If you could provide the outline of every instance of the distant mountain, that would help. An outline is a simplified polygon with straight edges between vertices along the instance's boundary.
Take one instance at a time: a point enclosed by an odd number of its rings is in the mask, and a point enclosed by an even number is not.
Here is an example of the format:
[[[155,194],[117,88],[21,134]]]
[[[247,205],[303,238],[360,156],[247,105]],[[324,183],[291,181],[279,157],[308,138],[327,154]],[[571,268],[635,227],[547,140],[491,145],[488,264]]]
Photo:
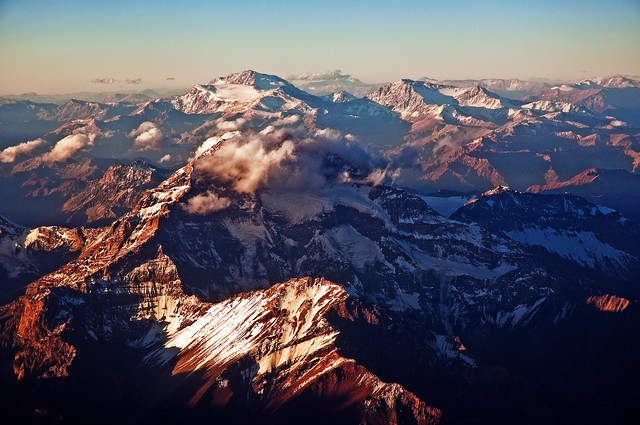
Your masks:
[[[594,168],[582,172],[566,181],[557,181],[542,185],[536,185],[526,189],[531,192],[547,194],[554,193],[564,193],[568,192],[585,198],[594,203],[608,206],[618,211],[625,216],[640,223],[640,175],[622,169],[614,170],[598,169]]]
[[[640,80],[628,77],[621,75],[614,75],[616,76],[603,77],[585,80],[578,83],[580,85],[595,85],[600,86],[606,88],[616,88],[620,89],[629,88],[640,88]]]
[[[115,91],[95,92],[78,92],[50,95],[34,93],[26,93],[18,95],[3,95],[1,98],[16,101],[28,101],[38,103],[45,103],[62,104],[66,102],[70,99],[75,99],[89,102],[108,103],[118,103],[120,102],[134,104],[138,104],[158,98],[170,97],[182,93],[185,89],[148,89],[140,91],[133,91],[119,92]]]
[[[341,92],[346,92],[360,98],[366,96],[383,84],[373,84],[365,83],[350,75],[344,74],[340,70],[312,73],[305,73],[297,75],[292,75],[284,77],[295,86],[312,94],[320,96]]]
[[[436,80],[426,77],[418,79],[421,81],[462,88],[477,86],[482,87],[511,99],[521,100],[529,96],[533,96],[538,95],[547,90],[550,86],[549,84],[537,81],[530,81],[515,79],[493,79],[471,80]]]
[[[14,202],[4,204],[0,210],[4,214],[19,218],[23,223],[32,225],[44,222],[61,225],[74,226],[108,224],[132,208],[144,190],[154,187],[167,175],[167,171],[153,166],[143,161],[136,161],[125,165],[108,161],[96,161],[88,159],[81,162],[42,164],[37,161],[20,164],[22,167],[14,167],[10,176],[5,177],[6,185],[0,190],[0,194],[8,198],[14,198]]]
[[[143,191],[157,186],[168,174],[166,170],[162,170],[141,160],[125,165],[117,163],[109,167],[98,179],[88,182],[85,188],[67,200],[62,207],[63,212],[70,215],[65,222],[76,225],[89,224],[94,225],[98,223],[108,224],[134,207]]]
[[[609,77],[590,80],[584,80],[575,84],[566,84],[554,86],[536,96],[541,100],[563,101],[580,106],[594,113],[601,114],[605,113],[636,126],[640,125],[640,120],[635,112],[640,106],[640,81],[620,76]]]
[[[499,96],[479,86],[475,86],[460,88],[409,80],[402,80],[384,86],[369,95],[368,98],[386,106],[391,107],[405,119],[412,121],[427,116],[457,124],[477,126],[488,125],[484,122],[504,121],[504,114],[497,114],[496,110],[519,107],[519,103]],[[491,111],[496,111],[493,115]]]

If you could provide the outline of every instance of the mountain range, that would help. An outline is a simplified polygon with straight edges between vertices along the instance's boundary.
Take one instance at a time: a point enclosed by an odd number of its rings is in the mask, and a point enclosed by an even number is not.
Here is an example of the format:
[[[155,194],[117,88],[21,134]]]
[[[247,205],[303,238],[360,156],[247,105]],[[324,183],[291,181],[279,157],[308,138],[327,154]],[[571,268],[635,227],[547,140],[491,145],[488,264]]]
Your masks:
[[[321,93],[270,75],[245,71],[193,86],[183,94],[139,102],[92,102],[72,100],[59,105],[7,99],[0,103],[0,215],[0,273],[3,306],[0,311],[3,423],[152,422],[171,420],[181,423],[515,423],[636,423],[640,370],[638,363],[640,249],[639,245],[640,81],[617,76],[557,86],[514,80],[449,81],[405,80],[366,89],[369,94]],[[358,81],[338,73],[297,77],[302,81],[346,80],[364,90]]]

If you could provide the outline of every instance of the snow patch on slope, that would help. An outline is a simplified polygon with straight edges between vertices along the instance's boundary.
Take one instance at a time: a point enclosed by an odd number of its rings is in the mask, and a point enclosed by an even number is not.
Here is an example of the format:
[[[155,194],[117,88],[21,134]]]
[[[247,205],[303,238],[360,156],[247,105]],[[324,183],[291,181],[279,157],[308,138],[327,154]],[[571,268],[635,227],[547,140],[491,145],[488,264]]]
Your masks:
[[[260,97],[260,93],[253,87],[248,85],[220,83],[216,83],[212,86],[215,90],[211,91],[211,97],[209,101],[251,101]]]
[[[538,245],[565,258],[572,260],[582,265],[595,268],[609,261],[623,267],[632,257],[628,254],[615,248],[610,245],[599,240],[593,232],[562,230],[549,228],[531,227],[527,226],[520,230],[514,230],[505,233],[509,238],[528,245]]]
[[[362,235],[350,225],[343,225],[326,232],[323,236],[330,245],[336,248],[337,252],[343,253],[355,267],[363,271],[367,265],[371,265],[376,261],[386,263],[384,255],[377,244],[373,241]],[[392,269],[394,267],[387,263],[388,267]]]
[[[240,295],[209,307],[204,313],[188,307],[188,303],[173,305],[177,317],[165,330],[169,337],[162,347],[147,356],[147,361],[158,364],[165,364],[177,356],[178,360],[173,373],[191,372],[197,370],[216,371],[220,372],[244,356],[252,356],[258,365],[258,374],[264,374],[271,370],[314,355],[333,344],[338,334],[323,317],[331,307],[346,297],[345,290],[339,286],[321,279],[293,279],[268,289]]]
[[[472,199],[472,197],[466,196],[441,197],[433,196],[425,196],[421,195],[420,198],[424,200],[428,205],[430,207],[445,217],[449,217],[453,213]]]
[[[318,218],[324,213],[334,211],[336,206],[341,205],[355,209],[362,213],[387,221],[389,220],[388,214],[376,203],[369,198],[368,194],[371,188],[367,186],[356,187],[350,184],[337,184],[318,189],[301,192],[297,191],[277,190],[272,189],[261,193],[261,199],[266,209],[271,212],[281,213],[293,224],[299,224],[306,220]]]

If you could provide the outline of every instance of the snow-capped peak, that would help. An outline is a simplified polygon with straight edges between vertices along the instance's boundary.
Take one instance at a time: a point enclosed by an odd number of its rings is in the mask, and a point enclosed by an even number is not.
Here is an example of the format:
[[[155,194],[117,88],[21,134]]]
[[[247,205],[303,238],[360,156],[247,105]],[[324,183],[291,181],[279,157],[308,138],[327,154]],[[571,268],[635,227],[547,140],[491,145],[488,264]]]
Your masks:
[[[332,101],[335,103],[340,103],[352,101],[352,100],[357,99],[356,97],[344,91],[339,91],[341,92],[334,93],[332,96]]]
[[[510,192],[515,193],[516,191],[505,185],[499,185],[494,188],[483,193],[482,194],[481,196],[487,196],[498,195],[498,194]]]
[[[312,356],[335,341],[337,334],[328,324],[324,316],[328,309],[346,298],[346,291],[339,286],[321,279],[302,278],[282,283],[267,290],[240,295],[210,307],[203,315],[199,310],[183,309],[178,303],[170,314],[176,316],[168,330],[169,338],[164,347],[149,356],[148,361],[165,363],[170,360],[170,356],[177,355],[179,360],[173,372],[189,372],[200,369],[220,368],[249,354],[254,357],[259,366],[259,375],[288,363]],[[177,347],[181,352],[163,349]]]
[[[627,88],[640,87],[640,81],[635,79],[630,78],[622,75],[615,75],[613,76],[605,77],[601,77],[597,78],[584,80],[578,83],[577,86],[601,87],[606,88]]]
[[[251,86],[258,90],[270,90],[285,86],[289,86],[291,84],[281,78],[274,75],[263,74],[252,70],[246,70],[241,72],[228,75],[228,76],[216,78],[208,83],[208,85],[216,85],[227,84]]]
[[[506,107],[514,107],[514,102],[507,100],[479,85],[475,85],[465,89],[456,89],[459,91],[452,94],[459,106],[481,107],[488,109],[498,109]]]

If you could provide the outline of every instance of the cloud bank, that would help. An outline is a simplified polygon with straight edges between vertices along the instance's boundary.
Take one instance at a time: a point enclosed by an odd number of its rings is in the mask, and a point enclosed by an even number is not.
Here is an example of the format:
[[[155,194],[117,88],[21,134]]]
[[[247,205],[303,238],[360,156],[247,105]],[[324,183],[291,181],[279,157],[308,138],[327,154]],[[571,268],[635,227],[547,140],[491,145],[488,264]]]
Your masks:
[[[293,159],[294,145],[292,141],[285,141],[279,146],[269,146],[260,138],[256,137],[249,140],[238,141],[234,139],[221,145],[214,155],[201,157],[198,161],[198,171],[203,171],[224,181],[232,184],[236,191],[246,193],[253,193],[257,188],[274,179],[273,174],[282,166],[284,161],[288,159]]]
[[[197,178],[211,179],[242,193],[253,193],[260,189],[311,190],[335,183],[353,182],[381,184],[387,176],[386,161],[380,158],[373,158],[360,147],[345,140],[337,130],[320,130],[307,137],[297,137],[294,132],[268,127],[265,131],[254,134],[242,134],[219,142],[218,146],[212,154],[199,156],[194,164]],[[207,140],[206,146],[215,146],[214,140]]]
[[[136,129],[129,133],[129,137],[134,138],[134,146],[136,149],[141,151],[158,150],[162,147],[162,142],[164,137],[161,130],[152,122],[148,121],[145,121]]]
[[[56,143],[52,150],[44,155],[45,160],[53,162],[60,162],[65,161],[73,156],[77,152],[86,146],[92,145],[96,135],[92,134],[88,135],[79,133],[80,134],[74,134],[67,136]]]
[[[342,74],[341,70],[334,70],[330,71],[320,72],[305,73],[297,75],[291,75],[286,79],[297,80],[306,80],[315,81],[331,79],[337,78],[341,76],[347,76],[344,74]]]
[[[105,84],[110,85],[115,83],[120,82],[120,80],[113,78],[96,78],[91,81],[91,82],[95,84]],[[143,82],[142,78],[137,78],[135,79],[127,79],[124,81],[128,84],[139,84]]]
[[[44,140],[40,139],[35,140],[21,143],[15,146],[8,147],[0,152],[0,162],[5,163],[11,163],[15,161],[16,157],[20,155],[29,153],[36,149],[44,144]]]

